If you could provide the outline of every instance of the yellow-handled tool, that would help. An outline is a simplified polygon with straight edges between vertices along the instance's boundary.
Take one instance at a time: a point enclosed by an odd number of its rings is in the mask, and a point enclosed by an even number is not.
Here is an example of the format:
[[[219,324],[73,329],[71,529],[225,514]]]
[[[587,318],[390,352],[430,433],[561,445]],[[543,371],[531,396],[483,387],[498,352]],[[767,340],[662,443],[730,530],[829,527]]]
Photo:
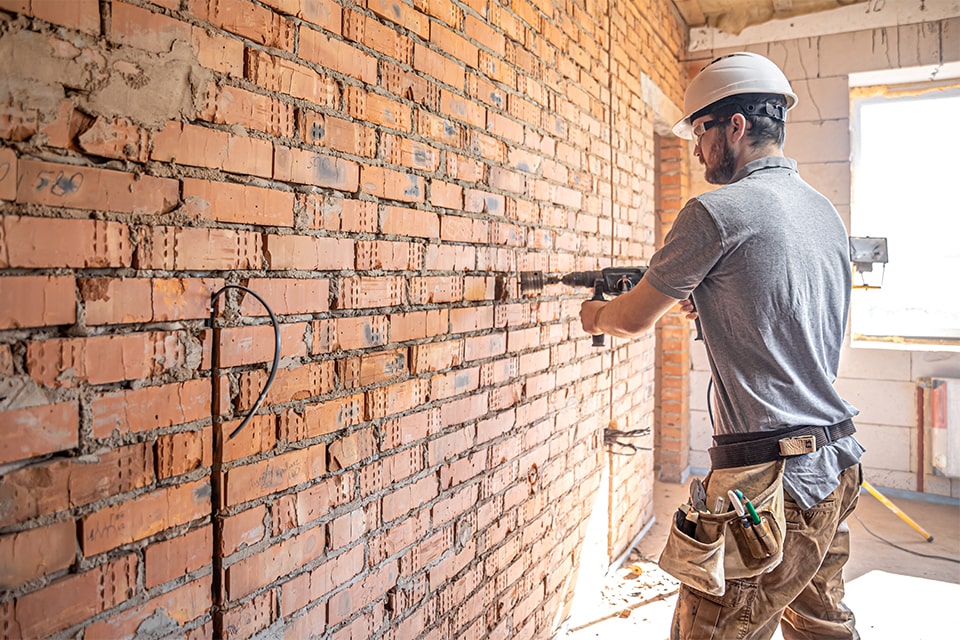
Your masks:
[[[874,497],[910,526],[929,542],[933,542],[934,537],[925,530],[902,511],[893,503],[879,492],[866,481],[862,481],[862,486]]]

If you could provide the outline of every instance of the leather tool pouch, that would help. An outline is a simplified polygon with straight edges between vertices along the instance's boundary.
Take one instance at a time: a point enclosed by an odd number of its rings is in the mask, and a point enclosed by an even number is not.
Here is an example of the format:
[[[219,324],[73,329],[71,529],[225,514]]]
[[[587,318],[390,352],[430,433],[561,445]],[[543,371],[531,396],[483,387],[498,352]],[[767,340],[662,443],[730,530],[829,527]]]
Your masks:
[[[693,515],[681,517],[691,509],[685,504],[673,522],[658,564],[662,569],[689,587],[717,596],[724,595],[726,580],[753,577],[774,569],[782,560],[782,546],[785,529],[783,486],[782,482],[784,462],[778,461],[744,467],[713,470],[706,479],[706,504],[711,508],[723,504],[722,513],[697,512]],[[726,498],[728,490],[740,490],[752,503],[761,522],[745,526],[735,511],[725,509],[730,506]]]

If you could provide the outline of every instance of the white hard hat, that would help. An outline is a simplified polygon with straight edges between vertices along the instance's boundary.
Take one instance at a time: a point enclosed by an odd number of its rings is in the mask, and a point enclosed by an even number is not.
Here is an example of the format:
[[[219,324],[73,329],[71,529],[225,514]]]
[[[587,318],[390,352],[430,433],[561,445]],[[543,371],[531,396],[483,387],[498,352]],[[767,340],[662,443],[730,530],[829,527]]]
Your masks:
[[[762,55],[746,52],[739,52],[717,58],[703,68],[697,76],[692,80],[685,93],[683,118],[673,126],[673,133],[679,137],[689,139],[693,138],[690,118],[697,112],[726,97],[743,94],[776,94],[785,96],[787,110],[796,105],[797,98],[784,74],[776,64]]]

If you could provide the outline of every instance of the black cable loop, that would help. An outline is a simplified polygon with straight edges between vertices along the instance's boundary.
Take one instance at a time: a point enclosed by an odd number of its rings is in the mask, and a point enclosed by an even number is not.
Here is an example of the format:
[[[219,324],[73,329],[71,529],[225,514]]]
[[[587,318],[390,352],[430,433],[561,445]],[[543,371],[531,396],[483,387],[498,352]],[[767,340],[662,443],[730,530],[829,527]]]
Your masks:
[[[268,391],[274,380],[278,366],[281,347],[281,342],[279,324],[273,311],[261,296],[249,288],[239,285],[227,284],[211,296],[210,311],[210,329],[215,330],[216,300],[229,289],[237,289],[248,293],[258,300],[267,311],[273,324],[275,341],[273,362],[269,376],[258,398],[239,426],[228,436],[228,440],[233,438],[247,425],[261,405],[265,398]],[[216,357],[212,362],[212,372],[219,369]],[[219,346],[215,340],[212,348],[219,354]]]

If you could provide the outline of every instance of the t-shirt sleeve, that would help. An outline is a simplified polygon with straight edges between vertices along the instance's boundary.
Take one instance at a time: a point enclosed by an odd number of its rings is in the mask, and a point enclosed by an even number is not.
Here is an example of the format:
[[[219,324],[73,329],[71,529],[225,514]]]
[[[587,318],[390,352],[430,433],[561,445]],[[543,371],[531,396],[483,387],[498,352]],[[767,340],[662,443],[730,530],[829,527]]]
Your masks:
[[[707,275],[721,257],[723,249],[722,238],[714,219],[699,200],[693,198],[682,209],[670,232],[665,236],[664,246],[652,256],[648,269],[644,277],[653,287],[665,295],[681,300],[686,299]]]

